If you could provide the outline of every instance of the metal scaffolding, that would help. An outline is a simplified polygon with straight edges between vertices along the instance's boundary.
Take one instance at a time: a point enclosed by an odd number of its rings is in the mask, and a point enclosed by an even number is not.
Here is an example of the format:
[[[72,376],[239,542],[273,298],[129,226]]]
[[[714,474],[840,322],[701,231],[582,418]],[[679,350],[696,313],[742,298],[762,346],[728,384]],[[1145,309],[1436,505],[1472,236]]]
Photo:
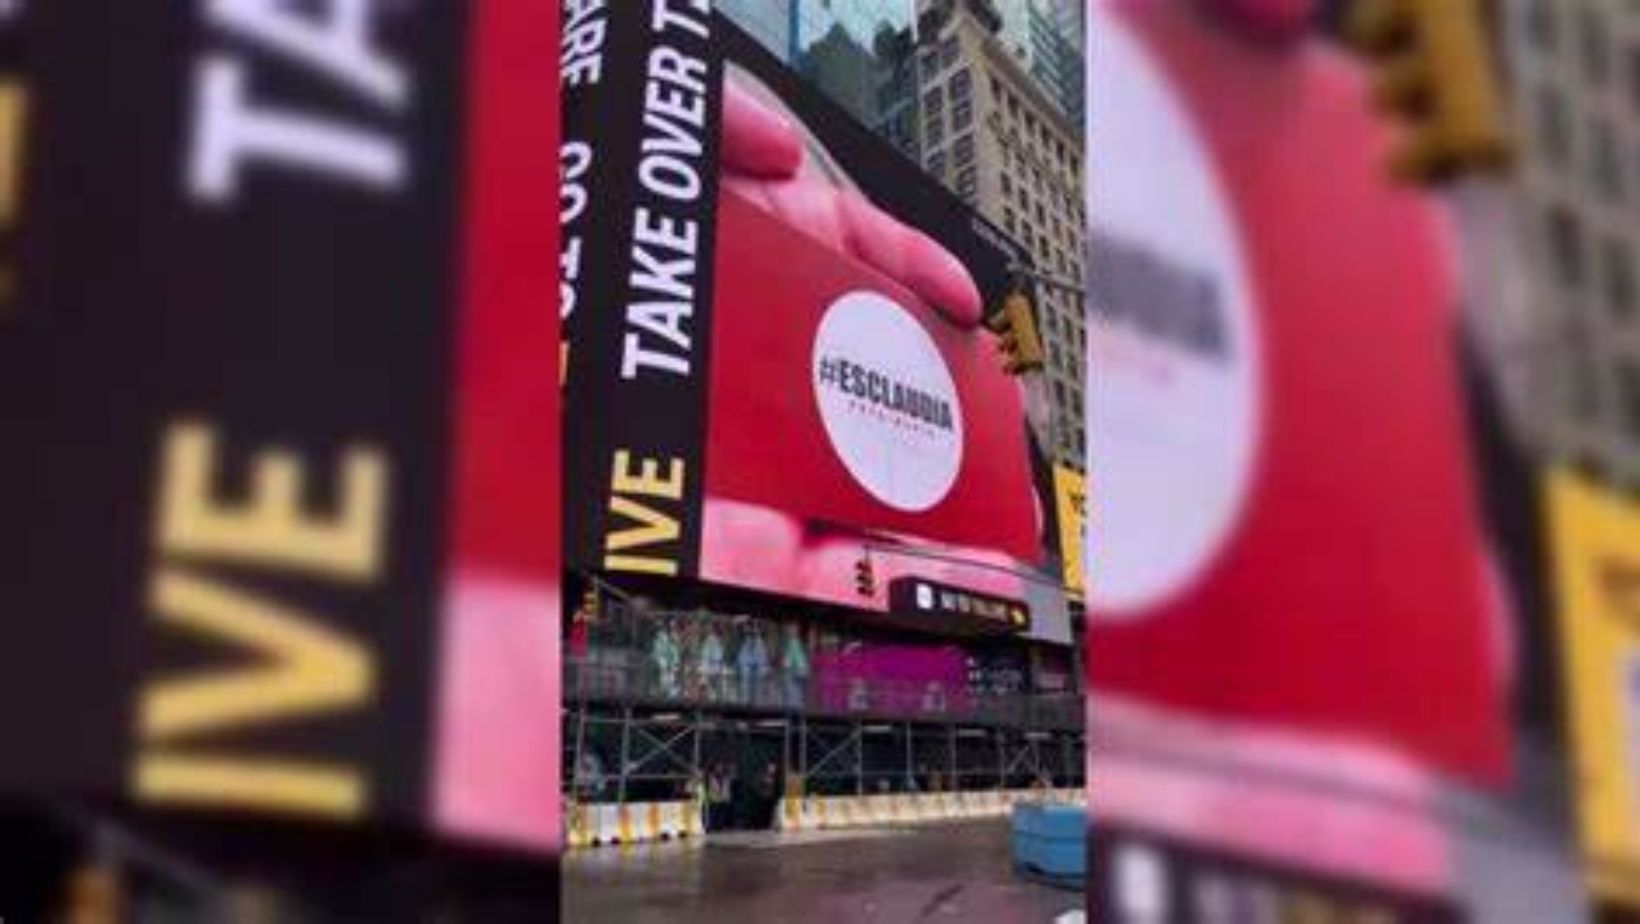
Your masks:
[[[634,697],[621,702],[610,697],[569,697],[565,708],[566,790],[585,802],[627,802],[684,796],[691,780],[704,778],[716,763],[737,762],[740,773],[773,762],[781,779],[807,793],[835,795],[937,790],[984,790],[1027,786],[1043,779],[1058,787],[1082,784],[1084,733],[1073,722],[1044,728],[1003,721],[973,721],[971,717],[841,715],[754,704],[665,704]]]

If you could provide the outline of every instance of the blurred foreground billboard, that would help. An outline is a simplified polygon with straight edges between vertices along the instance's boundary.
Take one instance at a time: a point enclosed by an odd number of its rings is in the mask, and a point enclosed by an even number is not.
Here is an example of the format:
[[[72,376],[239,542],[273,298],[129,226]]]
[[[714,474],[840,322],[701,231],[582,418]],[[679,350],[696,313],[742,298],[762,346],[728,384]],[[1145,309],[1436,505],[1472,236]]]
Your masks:
[[[272,832],[271,820],[423,840],[430,834],[551,852],[557,840],[557,355],[550,266],[556,116],[550,92],[557,16],[524,4],[362,3],[328,6],[191,2],[144,6],[26,5],[27,135],[7,138],[23,166],[17,290],[0,315],[0,455],[0,736],[0,796],[41,804],[90,806],[129,819],[163,842],[169,831],[248,820],[244,834]],[[329,853],[302,851],[293,864],[325,865]]]

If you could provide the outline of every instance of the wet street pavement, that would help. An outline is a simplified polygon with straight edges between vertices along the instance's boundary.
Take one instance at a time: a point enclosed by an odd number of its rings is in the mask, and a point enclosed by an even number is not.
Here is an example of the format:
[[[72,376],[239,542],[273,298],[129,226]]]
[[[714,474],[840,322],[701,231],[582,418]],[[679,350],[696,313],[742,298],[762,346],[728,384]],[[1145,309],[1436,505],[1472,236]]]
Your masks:
[[[1083,894],[1034,883],[1015,876],[1010,868],[1009,829],[1005,820],[970,823],[791,834],[762,833],[716,835],[704,845],[687,843],[584,850],[570,854],[563,866],[563,901],[567,922],[825,922],[829,924],[848,922],[1050,922],[1066,911],[1082,908]]]

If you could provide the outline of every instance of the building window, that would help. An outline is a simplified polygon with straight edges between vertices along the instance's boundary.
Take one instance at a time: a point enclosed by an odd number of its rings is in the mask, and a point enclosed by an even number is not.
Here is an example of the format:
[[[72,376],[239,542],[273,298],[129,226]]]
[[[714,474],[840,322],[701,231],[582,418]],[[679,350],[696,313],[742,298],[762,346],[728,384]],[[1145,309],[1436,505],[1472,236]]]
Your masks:
[[[953,101],[952,112],[952,131],[960,131],[970,126],[972,122],[972,104],[970,99],[961,99]]]
[[[1625,425],[1631,437],[1640,437],[1640,365],[1633,361],[1626,361],[1618,367],[1618,377],[1624,411]]]
[[[1004,197],[1011,197],[1013,193],[1013,186],[1011,178],[1005,171],[1001,176],[1001,190]]]
[[[934,85],[924,96],[923,100],[925,116],[930,119],[937,118],[941,111],[943,103],[943,88],[939,85]]]
[[[1538,126],[1539,142],[1547,158],[1552,164],[1564,167],[1569,162],[1571,145],[1569,117],[1565,99],[1553,85],[1544,84],[1538,88]]]
[[[1014,233],[1016,229],[1016,219],[1014,211],[1011,207],[1004,207],[1004,224],[1006,228],[1010,233]]]
[[[966,201],[972,203],[976,196],[977,188],[977,182],[974,168],[970,166],[961,168],[957,175],[957,192]]]
[[[1632,319],[1636,313],[1637,301],[1636,276],[1630,249],[1618,240],[1610,239],[1605,242],[1605,285],[1608,304],[1613,315],[1623,319]]]
[[[930,154],[927,159],[927,168],[929,173],[937,178],[943,179],[945,173],[946,161],[944,150],[939,150]]]
[[[950,79],[950,92],[953,100],[967,100],[972,98],[972,80],[970,71],[965,67],[955,72]]]
[[[949,35],[942,40],[939,47],[940,53],[940,64],[942,68],[950,67],[957,59],[959,51],[958,38],[954,35]]]
[[[1598,369],[1585,341],[1578,339],[1569,344],[1568,364],[1570,397],[1573,413],[1584,420],[1593,419],[1600,413],[1601,399]]]
[[[1636,113],[1640,113],[1640,43],[1636,43],[1628,49],[1628,74],[1630,101],[1632,106]]]
[[[925,119],[925,141],[928,146],[936,146],[942,143],[944,138],[944,121],[938,114]]]
[[[1557,277],[1565,288],[1576,290],[1582,288],[1586,274],[1582,230],[1575,215],[1563,206],[1555,206],[1550,209],[1547,217],[1550,253]]]
[[[1584,4],[1581,25],[1581,39],[1583,63],[1585,74],[1591,84],[1604,85],[1609,77],[1611,63],[1609,47],[1607,43],[1606,25],[1600,17],[1592,4]]]
[[[1558,24],[1555,18],[1555,6],[1564,0],[1531,0],[1527,15],[1527,30],[1535,45],[1542,51],[1552,51],[1558,40]]]
[[[958,167],[962,167],[972,163],[974,158],[973,134],[969,133],[957,137],[953,144],[953,162]]]
[[[1622,169],[1617,137],[1610,123],[1602,119],[1594,121],[1591,133],[1594,183],[1599,191],[1615,200],[1621,200],[1624,192]]]

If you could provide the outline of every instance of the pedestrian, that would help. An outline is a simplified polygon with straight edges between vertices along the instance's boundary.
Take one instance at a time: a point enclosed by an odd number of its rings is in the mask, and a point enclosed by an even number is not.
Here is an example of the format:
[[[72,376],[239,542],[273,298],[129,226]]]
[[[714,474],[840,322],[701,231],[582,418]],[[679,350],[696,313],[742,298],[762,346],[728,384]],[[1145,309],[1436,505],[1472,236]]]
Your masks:
[[[720,761],[713,768],[708,781],[707,800],[707,818],[708,830],[722,830],[728,827],[730,822],[729,815],[732,795],[730,774],[725,763]]]
[[[773,827],[775,811],[780,791],[779,772],[775,763],[769,762],[758,779],[754,792],[754,799],[751,805],[753,815],[749,820],[748,827],[769,829]]]

